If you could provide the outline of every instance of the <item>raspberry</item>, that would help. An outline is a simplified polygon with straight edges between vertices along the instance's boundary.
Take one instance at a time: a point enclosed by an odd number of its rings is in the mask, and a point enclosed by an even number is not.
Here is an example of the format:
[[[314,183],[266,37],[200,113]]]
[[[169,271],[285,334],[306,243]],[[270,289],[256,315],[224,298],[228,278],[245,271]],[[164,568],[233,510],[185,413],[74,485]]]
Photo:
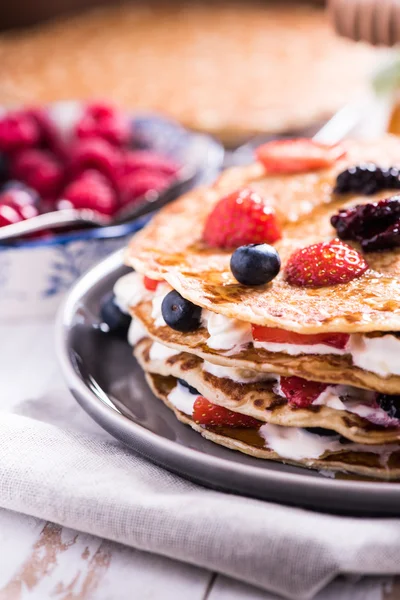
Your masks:
[[[47,114],[45,110],[38,108],[33,108],[26,111],[36,123],[39,133],[39,143],[41,148],[48,150],[55,154],[60,159],[65,160],[67,157],[67,150],[63,142],[56,126]]]
[[[388,249],[400,246],[400,196],[394,196],[378,202],[361,205],[358,205],[348,209],[343,209],[331,217],[331,224],[336,230],[340,238],[354,240],[360,242],[362,249],[366,252],[382,250]]]
[[[11,188],[1,192],[0,195],[0,226],[6,225],[22,221],[38,215],[38,211],[35,205],[35,197],[25,190],[16,188]]]
[[[129,143],[131,135],[129,120],[119,111],[109,104],[95,103],[89,105],[85,108],[84,113],[76,127],[76,134],[80,139],[95,138],[101,138],[113,145],[120,147]]]
[[[123,173],[128,174],[140,170],[159,172],[173,177],[179,169],[179,165],[173,161],[155,152],[142,150],[126,152],[123,163]]]
[[[306,380],[299,377],[294,376],[292,377],[280,377],[280,387],[282,392],[287,399],[290,405],[297,408],[306,408],[311,405],[328,386],[322,383],[315,382]]]
[[[321,287],[334,285],[342,283],[346,283],[360,276],[368,269],[368,265],[357,251],[339,240],[336,239],[329,242],[318,243],[296,251],[291,255],[285,269],[286,280],[289,284],[301,287]]]
[[[155,291],[157,288],[160,282],[159,280],[155,280],[146,276],[144,276],[143,279],[144,286],[147,290],[151,291]]]
[[[106,178],[96,171],[91,170],[84,173],[77,179],[68,185],[62,194],[63,198],[59,203],[58,208],[64,208],[70,206],[80,209],[86,208],[94,210],[102,214],[110,216],[114,214],[118,207],[115,193]]]
[[[288,139],[274,140],[262,145],[256,149],[256,157],[264,166],[267,172],[272,173],[280,173],[289,174],[305,172],[330,167],[345,153],[344,149],[338,145],[334,146],[328,146],[307,138],[296,138],[294,139]]]
[[[34,119],[27,112],[21,111],[9,112],[0,119],[0,150],[6,153],[10,153],[27,148],[31,147],[38,143],[40,136],[39,129]]]
[[[121,152],[107,142],[101,139],[88,139],[77,143],[71,150],[69,169],[72,179],[74,179],[87,170],[97,170],[109,179],[114,185],[116,178],[116,174],[119,170],[121,165]]]
[[[153,172],[144,170],[138,170],[122,177],[119,180],[118,185],[120,193],[120,200],[121,206],[126,206],[134,202],[149,192],[159,192],[168,187],[171,180],[171,177],[162,173]]]
[[[196,400],[193,407],[193,420],[198,424],[208,426],[223,426],[249,428],[258,428],[261,424],[261,422],[249,416],[232,411],[224,407],[213,404],[200,395]]]
[[[20,152],[11,160],[10,170],[12,177],[23,182],[30,187],[37,191],[40,196],[44,198],[57,198],[63,183],[63,170],[60,164],[51,152],[33,149],[29,149]]]
[[[273,243],[281,238],[281,231],[273,208],[267,205],[259,195],[250,189],[244,188],[236,191],[225,197],[218,202],[208,217],[204,228],[203,239],[210,247],[233,248],[250,244]]]

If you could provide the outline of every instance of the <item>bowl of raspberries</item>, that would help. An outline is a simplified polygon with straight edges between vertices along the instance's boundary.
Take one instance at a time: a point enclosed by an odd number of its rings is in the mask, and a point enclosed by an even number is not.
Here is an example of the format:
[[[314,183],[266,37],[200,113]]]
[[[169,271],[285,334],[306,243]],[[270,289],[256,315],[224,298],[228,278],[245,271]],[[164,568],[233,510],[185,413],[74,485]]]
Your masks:
[[[41,214],[66,208],[91,209],[111,220],[153,199],[181,179],[183,172],[194,173],[191,184],[209,181],[221,168],[224,152],[218,142],[208,136],[189,132],[178,124],[158,115],[131,115],[105,102],[88,102],[64,101],[41,107],[26,107],[0,111],[0,227],[26,220]],[[76,228],[43,231],[0,246],[0,319],[53,315],[66,291],[80,275],[111,252],[123,247],[129,236],[147,221],[148,217],[106,227]]]

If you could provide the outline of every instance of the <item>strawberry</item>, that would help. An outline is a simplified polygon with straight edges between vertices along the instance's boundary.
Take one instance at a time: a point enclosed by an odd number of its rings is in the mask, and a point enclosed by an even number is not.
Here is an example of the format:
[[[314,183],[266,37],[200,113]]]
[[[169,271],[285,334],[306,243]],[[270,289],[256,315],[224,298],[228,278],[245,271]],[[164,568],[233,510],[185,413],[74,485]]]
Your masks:
[[[290,256],[285,268],[285,274],[286,280],[289,284],[301,287],[321,287],[347,283],[355,278],[359,277],[368,269],[368,265],[360,254],[353,248],[338,239],[335,239],[329,242],[318,243],[296,251]]]
[[[287,399],[290,405],[297,408],[306,408],[311,405],[328,386],[325,384],[306,380],[295,376],[290,377],[280,377],[280,387],[282,392]]]
[[[204,228],[203,239],[210,247],[233,248],[248,244],[269,243],[275,242],[281,238],[281,233],[274,209],[266,204],[259,194],[248,188],[242,188],[221,199],[216,205],[208,217]]]
[[[321,344],[340,349],[344,349],[349,339],[349,335],[344,333],[332,333],[310,334],[301,334],[294,332],[272,327],[265,327],[256,325],[252,325],[252,332],[254,341],[282,344],[308,345]]]
[[[155,291],[160,281],[152,279],[146,276],[144,276],[143,279],[143,283],[145,288],[149,291]]]
[[[233,427],[254,428],[258,428],[261,423],[252,417],[235,412],[223,407],[213,404],[203,397],[199,396],[194,403],[193,412],[193,419],[197,424],[209,426],[224,426]]]
[[[274,140],[260,146],[256,149],[256,157],[264,166],[266,171],[270,173],[275,173],[292,174],[332,167],[336,160],[345,154],[344,148],[338,145],[332,146],[319,143],[311,139],[305,138],[296,138],[294,139],[288,139]]]

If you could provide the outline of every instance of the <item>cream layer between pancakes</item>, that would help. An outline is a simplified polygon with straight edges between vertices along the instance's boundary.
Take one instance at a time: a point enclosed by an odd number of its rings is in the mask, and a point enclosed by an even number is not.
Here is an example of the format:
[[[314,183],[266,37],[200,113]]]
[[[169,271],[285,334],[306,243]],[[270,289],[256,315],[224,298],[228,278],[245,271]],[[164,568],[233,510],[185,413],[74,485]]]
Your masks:
[[[219,350],[226,356],[237,353],[243,348],[250,344],[255,348],[265,349],[269,352],[284,353],[292,356],[311,355],[344,355],[351,356],[353,365],[384,378],[393,375],[400,375],[400,338],[393,334],[362,334],[356,333],[350,334],[345,348],[341,349],[323,344],[297,344],[265,342],[257,341],[253,339],[251,323],[229,318],[225,316],[202,308],[201,325],[207,330],[208,334],[207,344],[210,349]],[[129,312],[129,307],[134,306],[144,301],[152,301],[152,317],[156,327],[167,326],[162,316],[161,307],[163,299],[173,288],[165,282],[160,282],[153,293],[145,288],[142,274],[134,272],[120,278],[116,283],[114,289],[117,305],[125,312]]]

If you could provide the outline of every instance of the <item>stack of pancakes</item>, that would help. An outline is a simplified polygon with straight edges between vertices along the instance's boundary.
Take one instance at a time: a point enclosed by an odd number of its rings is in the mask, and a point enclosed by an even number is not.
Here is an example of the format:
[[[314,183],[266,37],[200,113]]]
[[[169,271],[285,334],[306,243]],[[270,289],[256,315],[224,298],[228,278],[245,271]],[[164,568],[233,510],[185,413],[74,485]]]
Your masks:
[[[394,195],[395,190],[383,190],[373,196],[333,193],[337,175],[350,166],[370,162],[383,167],[400,165],[400,140],[388,136],[378,142],[346,142],[346,154],[330,168],[289,175],[269,175],[261,163],[226,170],[213,186],[194,190],[163,209],[131,242],[126,254],[126,262],[136,270],[116,282],[115,291],[117,303],[128,308],[133,319],[129,334],[136,358],[142,366],[152,390],[175,414],[177,418],[211,441],[256,457],[314,468],[326,473],[338,471],[384,479],[400,478],[400,404],[400,324],[400,252],[397,248],[363,254],[369,268],[363,275],[347,283],[318,288],[296,287],[285,281],[284,266],[294,250],[337,237],[329,219],[341,208],[368,203]],[[230,271],[231,250],[207,247],[202,240],[206,219],[219,199],[242,187],[250,187],[274,207],[282,228],[282,238],[275,245],[282,262],[281,273],[268,284],[252,287],[240,285]],[[201,327],[185,334],[166,325],[161,310],[162,300],[172,289],[202,309]],[[305,335],[339,333],[349,335],[346,348],[340,349],[323,344],[264,343],[253,339],[254,325]],[[253,427],[239,427],[199,424],[192,416],[193,404],[199,395],[213,404],[257,419]],[[320,383],[320,393],[309,407],[292,405],[281,391],[281,377],[296,377]],[[360,251],[359,244],[348,242]]]

